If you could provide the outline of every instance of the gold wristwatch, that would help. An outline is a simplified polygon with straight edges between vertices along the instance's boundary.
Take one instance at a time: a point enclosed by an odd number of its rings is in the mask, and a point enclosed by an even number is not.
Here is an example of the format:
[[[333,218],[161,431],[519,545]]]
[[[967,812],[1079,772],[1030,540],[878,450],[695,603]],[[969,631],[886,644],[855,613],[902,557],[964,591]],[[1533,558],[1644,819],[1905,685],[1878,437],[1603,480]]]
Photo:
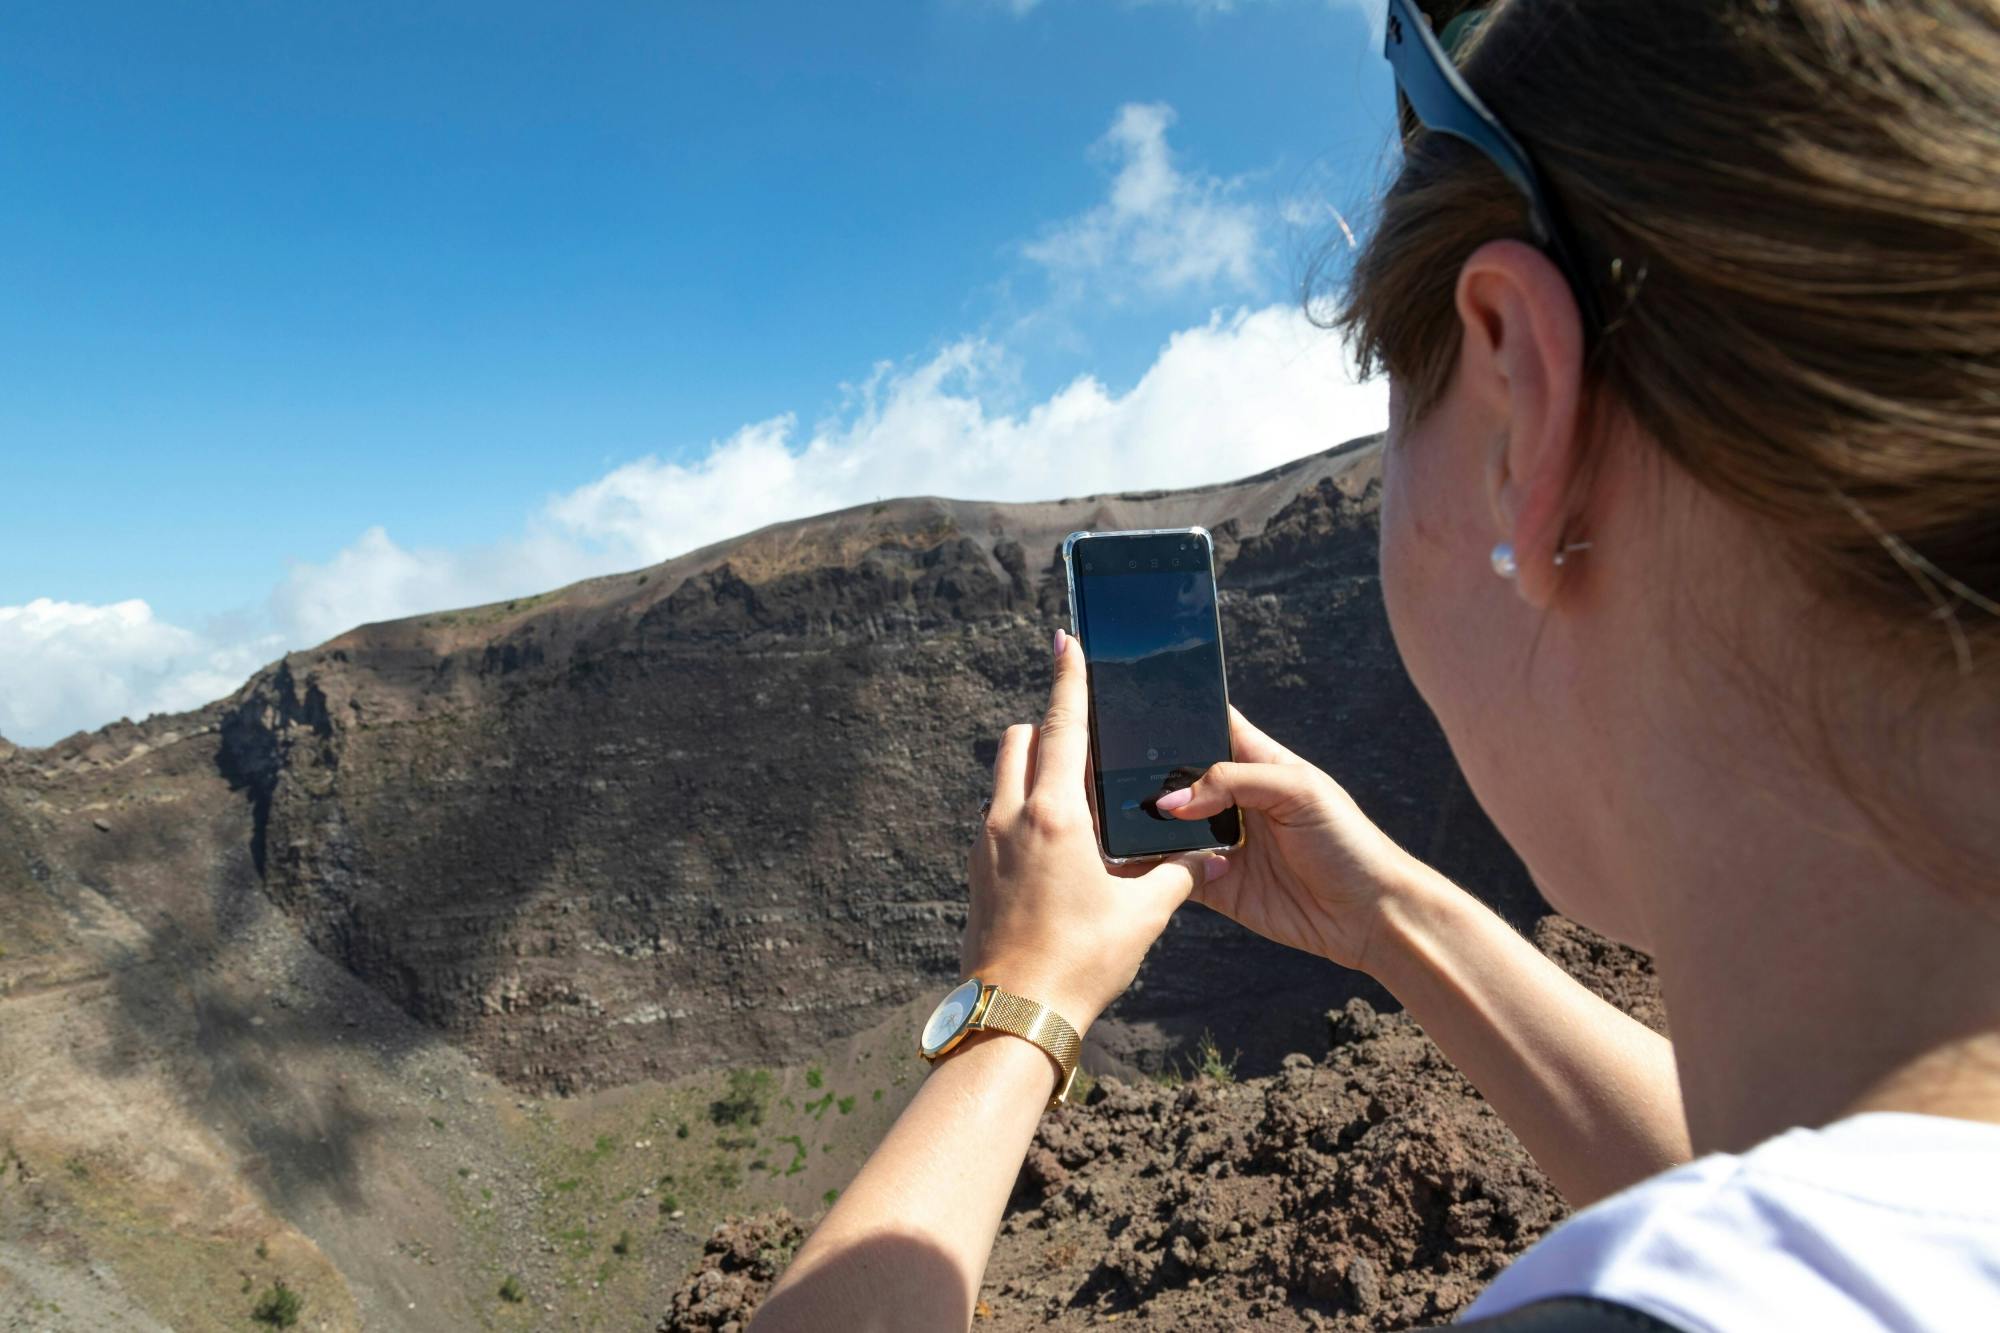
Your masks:
[[[970,977],[957,985],[944,997],[925,1024],[919,1042],[919,1054],[932,1063],[955,1048],[973,1030],[997,1030],[1021,1036],[1043,1049],[1058,1066],[1058,1089],[1047,1106],[1064,1105],[1074,1079],[1081,1048],[1080,1038],[1070,1023],[1051,1008]]]

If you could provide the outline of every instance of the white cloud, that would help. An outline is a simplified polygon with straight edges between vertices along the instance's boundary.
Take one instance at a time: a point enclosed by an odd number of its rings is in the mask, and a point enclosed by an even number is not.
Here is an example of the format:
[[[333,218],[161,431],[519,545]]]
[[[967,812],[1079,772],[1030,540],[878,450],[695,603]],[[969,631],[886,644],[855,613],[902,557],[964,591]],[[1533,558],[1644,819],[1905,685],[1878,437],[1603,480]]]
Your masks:
[[[267,600],[268,615],[286,643],[293,647],[310,646],[361,624],[541,592],[585,577],[622,567],[616,558],[564,536],[548,534],[532,523],[526,536],[492,545],[453,551],[399,546],[380,525],[371,528],[325,563],[295,563]]]
[[[0,734],[20,743],[46,743],[79,728],[123,716],[135,717],[195,707],[233,691],[277,647],[273,640],[254,637],[225,645],[157,618],[146,601],[134,599],[101,606],[39,598],[19,606],[0,606]]]
[[[802,435],[791,416],[747,426],[691,463],[641,458],[549,504],[545,519],[589,548],[618,553],[626,564],[653,562],[768,523],[889,496],[930,494],[1008,500],[1047,499],[1107,490],[1195,485],[1241,476],[1384,426],[1387,394],[1381,383],[1354,385],[1338,338],[1312,325],[1290,305],[1222,315],[1172,336],[1142,380],[1121,396],[1086,375],[1018,414],[993,409],[981,391],[1007,379],[1004,352],[979,340],[964,340],[909,370],[877,369],[850,413]]]
[[[1155,298],[1223,290],[1248,294],[1263,286],[1261,228],[1257,209],[1234,198],[1231,183],[1178,168],[1166,135],[1177,114],[1164,103],[1134,103],[1123,106],[1093,151],[1116,164],[1107,199],[1083,214],[1050,227],[1023,249],[1028,258],[1046,268],[1060,291],[1071,297],[1089,295],[1119,303],[1135,291]]]

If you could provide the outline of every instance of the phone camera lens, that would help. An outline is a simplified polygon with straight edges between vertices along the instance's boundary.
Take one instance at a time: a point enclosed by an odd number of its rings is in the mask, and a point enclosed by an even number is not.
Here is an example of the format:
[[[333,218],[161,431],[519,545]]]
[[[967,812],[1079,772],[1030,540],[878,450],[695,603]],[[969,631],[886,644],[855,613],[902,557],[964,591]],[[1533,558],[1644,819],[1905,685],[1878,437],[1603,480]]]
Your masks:
[[[1128,563],[1128,569],[1136,569],[1138,561],[1134,560],[1130,560]]]

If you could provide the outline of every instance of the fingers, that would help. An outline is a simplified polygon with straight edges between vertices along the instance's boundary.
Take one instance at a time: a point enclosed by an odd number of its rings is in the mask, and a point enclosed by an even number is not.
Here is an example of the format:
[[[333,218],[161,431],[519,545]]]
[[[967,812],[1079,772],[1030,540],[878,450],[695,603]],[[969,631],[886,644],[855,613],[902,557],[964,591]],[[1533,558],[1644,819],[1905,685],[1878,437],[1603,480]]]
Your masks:
[[[1301,763],[1296,755],[1272,739],[1249,721],[1235,706],[1229,708],[1231,745],[1236,760],[1254,763]]]
[[[1004,817],[1011,817],[1024,803],[1031,778],[1036,737],[1036,727],[1023,723],[1008,727],[1000,740],[994,766],[994,778],[990,811]]]
[[[1310,801],[1315,794],[1316,769],[1300,763],[1235,763],[1213,764],[1193,786],[1164,794],[1155,802],[1156,808],[1183,820],[1209,818],[1232,806],[1276,814],[1290,806]]]
[[[1082,789],[1088,752],[1088,705],[1082,649],[1070,635],[1058,628],[1054,636],[1054,677],[1050,705],[1039,733],[1031,791],[1059,800],[1070,799]]]

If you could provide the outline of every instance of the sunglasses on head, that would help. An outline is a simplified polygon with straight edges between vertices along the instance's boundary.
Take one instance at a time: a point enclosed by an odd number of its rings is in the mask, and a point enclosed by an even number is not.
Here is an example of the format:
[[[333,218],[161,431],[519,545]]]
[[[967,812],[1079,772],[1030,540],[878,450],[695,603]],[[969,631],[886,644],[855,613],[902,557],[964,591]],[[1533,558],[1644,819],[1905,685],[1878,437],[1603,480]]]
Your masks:
[[[1577,302],[1587,341],[1593,341],[1603,328],[1602,313],[1578,249],[1546,185],[1525,149],[1471,90],[1431,30],[1429,19],[1409,0],[1388,0],[1384,50],[1403,100],[1419,123],[1432,132],[1452,135],[1481,151],[1525,198],[1535,241],[1564,274]],[[1460,35],[1471,30],[1465,15],[1454,23]]]

